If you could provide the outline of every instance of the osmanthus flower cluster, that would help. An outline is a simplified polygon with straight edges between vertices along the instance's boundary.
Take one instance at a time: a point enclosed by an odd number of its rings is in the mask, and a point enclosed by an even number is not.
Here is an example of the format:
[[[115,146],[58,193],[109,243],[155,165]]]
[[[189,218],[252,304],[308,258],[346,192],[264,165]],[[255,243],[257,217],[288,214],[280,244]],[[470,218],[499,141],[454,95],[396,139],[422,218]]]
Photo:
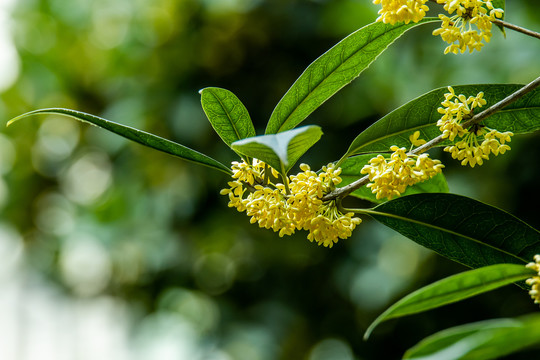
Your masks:
[[[533,270],[537,272],[537,275],[532,277],[526,280],[526,282],[531,288],[529,294],[536,304],[540,304],[540,255],[538,254],[534,256],[534,262],[527,263],[526,267]]]
[[[419,155],[408,152],[406,148],[393,145],[389,149],[394,152],[387,158],[380,154],[370,160],[368,164],[363,167],[361,171],[362,174],[368,174],[370,183],[366,185],[375,194],[377,199],[387,198],[390,200],[394,197],[400,196],[405,191],[407,187],[429,179],[441,172],[444,167],[439,160],[432,160],[426,152]],[[418,138],[420,133],[417,131],[409,138],[413,146],[418,146],[426,142]]]
[[[470,53],[474,50],[481,50],[484,41],[489,42],[491,38],[492,21],[503,16],[504,11],[499,8],[495,8],[490,0],[436,0],[449,14],[438,14],[442,22],[441,27],[433,31],[433,35],[439,36],[450,45],[445,48],[444,53],[463,53],[468,49]],[[398,22],[417,22],[421,20],[429,9],[425,4],[427,0],[373,0],[373,4],[381,4],[382,8],[379,12],[380,16],[377,20],[385,23],[394,24]]]
[[[468,48],[470,53],[474,50],[481,50],[483,45],[482,41],[489,42],[491,38],[492,21],[498,18],[502,18],[503,13],[503,9],[495,9],[490,1],[474,0],[461,0],[457,1],[437,0],[438,3],[444,4],[444,8],[451,16],[455,11],[455,15],[450,17],[440,13],[439,17],[442,21],[442,27],[433,31],[433,35],[440,35],[443,40],[450,44],[444,51],[445,54],[451,52],[455,54],[459,53],[464,53]]]
[[[287,184],[272,182],[271,179],[278,179],[279,175],[275,170],[261,161],[254,159],[251,165],[244,162],[232,162],[233,181],[228,182],[229,188],[223,189],[220,194],[229,196],[229,207],[234,207],[240,212],[245,211],[251,218],[250,222],[279,233],[280,237],[293,234],[297,230],[308,230],[308,239],[326,247],[332,247],[338,240],[350,237],[356,226],[361,223],[361,219],[355,216],[352,212],[343,214],[338,208],[336,200],[322,201],[323,196],[331,192],[341,181],[340,175],[341,169],[331,164],[324,166],[319,174],[311,170],[307,164],[302,164],[300,173],[285,178]]]
[[[473,167],[476,165],[482,165],[484,160],[489,160],[489,154],[495,155],[502,154],[511,149],[506,143],[511,141],[512,132],[500,132],[496,130],[480,124],[474,124],[468,129],[462,128],[462,122],[472,117],[474,109],[481,107],[487,103],[483,96],[483,92],[478,93],[475,97],[471,96],[467,98],[464,94],[456,95],[452,87],[448,87],[449,93],[445,93],[445,99],[441,104],[444,106],[438,108],[438,112],[443,114],[437,125],[442,133],[442,137],[454,142],[456,137],[461,139],[452,145],[444,147],[444,151],[451,153],[452,158],[460,160],[462,165],[469,165]],[[481,141],[477,138],[482,137]]]
[[[429,0],[373,0],[373,4],[381,4],[382,8],[378,12],[380,15],[376,21],[381,21],[385,23],[394,24],[398,22],[403,22],[407,23],[411,22],[417,22],[424,18],[429,8],[424,4]]]

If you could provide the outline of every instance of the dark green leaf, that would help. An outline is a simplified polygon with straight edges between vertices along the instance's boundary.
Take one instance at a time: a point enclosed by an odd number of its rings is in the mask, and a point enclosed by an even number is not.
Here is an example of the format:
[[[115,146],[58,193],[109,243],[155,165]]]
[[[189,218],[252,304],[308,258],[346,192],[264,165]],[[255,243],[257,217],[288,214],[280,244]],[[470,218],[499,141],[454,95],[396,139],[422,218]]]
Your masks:
[[[367,338],[375,327],[383,321],[428,310],[465,299],[519,281],[532,277],[537,273],[523,265],[507,264],[498,264],[467,271],[446,278],[424,287],[408,295],[390,307],[375,320],[370,326],[363,337]]]
[[[416,194],[389,201],[376,207],[368,212],[373,218],[418,243],[450,259],[468,266],[474,268],[500,263],[508,263],[525,264],[532,260],[535,254],[540,253],[540,232],[512,215],[494,207],[466,197],[453,194]]]
[[[304,71],[279,102],[273,112],[266,128],[266,134],[273,134],[294,128],[322,104],[338,91],[357,77],[365,69],[392,43],[406,31],[418,25],[441,20],[435,18],[425,18],[418,23],[389,25],[378,22],[368,25],[351,34],[318,58]]]
[[[116,134],[143,145],[181,158],[190,161],[230,174],[231,170],[221,163],[203,154],[182,145],[146,132],[123,125],[86,113],[69,109],[59,108],[50,108],[46,109],[41,109],[23,114],[9,121],[8,126],[14,122],[28,116],[42,114],[55,114],[68,116],[100,127],[110,131]]]
[[[249,138],[238,141],[232,144],[232,149],[241,154],[261,160],[275,169],[285,175],[301,156],[319,140],[322,135],[321,127],[312,125],[298,128],[273,135],[266,135]]]
[[[441,134],[436,124],[442,115],[436,111],[444,99],[444,93],[448,92],[447,88],[440,88],[429,92],[417,98],[398,108],[376,122],[356,137],[344,157],[364,153],[375,153],[388,151],[391,145],[410,147],[409,136],[418,129],[421,133],[420,138],[429,140]],[[536,89],[483,121],[484,125],[502,131],[511,131],[516,134],[540,130],[540,89]],[[454,86],[455,94],[463,94],[467,96],[475,96],[483,90],[487,104],[480,111],[496,103],[519,89],[523,85],[493,84],[477,85]],[[442,146],[449,143],[445,142],[439,145]]]
[[[225,89],[210,87],[201,90],[201,103],[204,111],[214,129],[226,144],[229,146],[234,142],[245,138],[252,137],[256,135],[254,127],[247,110],[238,98],[231,92]]]
[[[363,154],[347,158],[340,166],[342,169],[341,175],[342,181],[338,186],[339,188],[345,186],[355,181],[364,176],[360,174],[361,169],[368,163],[370,159],[377,155],[371,154]],[[447,193],[449,190],[447,182],[443,173],[440,173],[428,180],[408,187],[402,196],[421,193]],[[384,199],[377,199],[370,189],[365,186],[363,186],[351,193],[353,196],[376,203],[382,203],[388,200]]]
[[[498,359],[526,348],[530,346],[540,344],[540,314],[533,314],[513,319],[499,319],[477,322],[455,327],[441,331],[426,338],[405,353],[404,359],[415,360],[483,360]]]

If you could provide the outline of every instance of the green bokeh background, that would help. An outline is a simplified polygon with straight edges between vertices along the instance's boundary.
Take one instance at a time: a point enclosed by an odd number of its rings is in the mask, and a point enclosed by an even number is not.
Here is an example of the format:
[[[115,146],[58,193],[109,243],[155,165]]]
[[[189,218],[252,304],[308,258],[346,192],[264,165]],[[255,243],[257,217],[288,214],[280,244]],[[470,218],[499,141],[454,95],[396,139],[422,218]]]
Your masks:
[[[466,269],[424,249],[367,218],[350,238],[329,249],[310,243],[302,232],[286,239],[250,224],[247,217],[227,207],[227,198],[218,194],[228,180],[225,175],[129,142],[100,129],[57,116],[32,117],[0,131],[0,263],[0,304],[2,312],[27,314],[26,307],[49,316],[39,323],[48,331],[51,322],[64,341],[57,351],[86,359],[261,359],[394,359],[427,335],[444,328],[478,320],[524,314],[538,309],[521,289],[511,286],[458,304],[382,324],[367,342],[361,338],[369,323],[392,302],[418,287]],[[198,90],[211,85],[232,90],[248,108],[258,133],[262,134],[274,106],[307,65],[348,33],[376,20],[378,7],[367,0],[93,0],[18,0],[0,6],[4,30],[0,33],[3,67],[0,79],[0,118],[6,120],[28,111],[48,107],[65,107],[88,112],[177,141],[227,163],[237,159],[211,128],[201,108]],[[443,56],[444,43],[431,35],[432,24],[408,31],[356,80],[313,113],[304,123],[321,125],[326,135],[302,160],[317,168],[340,157],[357,134],[392,109],[434,88],[450,85],[482,83],[526,83],[539,76],[540,42],[508,30],[505,38],[498,30],[480,53]],[[537,133],[513,138],[511,152],[488,161],[482,168],[462,168],[444,153],[433,153],[444,161],[451,192],[469,196],[509,211],[539,229],[538,157],[540,146]],[[87,337],[108,339],[110,343],[98,354],[84,335],[69,337],[71,323],[93,311],[120,327],[98,326]],[[534,1],[508,1],[505,20],[540,31],[540,14]],[[46,359],[42,344],[34,340],[32,316],[26,316],[27,324],[20,332],[20,341],[7,359]],[[53,303],[81,306],[80,315],[35,300],[45,295]],[[14,286],[21,289],[15,302],[7,301]]]

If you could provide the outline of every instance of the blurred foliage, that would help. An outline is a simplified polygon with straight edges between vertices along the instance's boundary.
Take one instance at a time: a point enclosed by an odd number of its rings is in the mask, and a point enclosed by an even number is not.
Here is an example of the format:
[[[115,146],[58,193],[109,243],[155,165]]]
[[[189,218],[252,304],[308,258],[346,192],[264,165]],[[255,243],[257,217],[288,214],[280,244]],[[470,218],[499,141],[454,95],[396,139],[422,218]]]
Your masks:
[[[227,198],[218,195],[227,180],[226,176],[139,146],[95,128],[53,115],[21,122],[0,133],[0,224],[22,235],[27,265],[72,296],[93,299],[108,295],[126,304],[133,323],[134,341],[151,360],[151,343],[164,337],[189,339],[202,358],[217,351],[226,359],[393,359],[432,332],[471,321],[522,314],[536,310],[527,295],[514,286],[421,315],[381,325],[367,343],[361,337],[369,323],[396,298],[422,285],[465,269],[366,219],[352,237],[330,250],[308,242],[302,233],[286,240],[250,224],[245,216],[227,208]],[[262,133],[273,107],[306,66],[345,35],[375,20],[377,7],[364,0],[95,0],[18,0],[12,3],[7,27],[11,41],[1,45],[16,52],[15,61],[3,60],[4,88],[0,96],[0,116],[5,120],[36,108],[65,107],[88,112],[168,138],[204,152],[225,163],[236,160],[212,130],[201,107],[198,90],[212,85],[232,90],[248,108],[258,133]],[[442,55],[444,46],[426,26],[406,33],[355,81],[314,113],[305,123],[321,125],[326,135],[302,160],[317,167],[339,158],[360,131],[396,107],[438,86],[479,83],[525,83],[538,76],[538,41],[507,31],[506,39],[498,32],[481,53],[460,56]],[[539,175],[536,156],[540,151],[537,135],[515,137],[510,153],[489,162],[480,169],[463,169],[442,153],[451,192],[467,195],[504,209],[540,228],[538,210],[529,206],[540,202]],[[506,20],[539,31],[540,15],[533,1],[513,1],[507,3]]]

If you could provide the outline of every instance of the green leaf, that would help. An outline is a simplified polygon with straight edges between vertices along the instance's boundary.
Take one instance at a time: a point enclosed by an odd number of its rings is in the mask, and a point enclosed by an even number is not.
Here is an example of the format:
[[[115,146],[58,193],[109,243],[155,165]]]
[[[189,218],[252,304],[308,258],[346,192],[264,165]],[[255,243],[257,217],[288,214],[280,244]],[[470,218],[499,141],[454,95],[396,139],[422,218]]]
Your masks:
[[[213,128],[226,144],[230,147],[233,142],[246,138],[255,136],[256,134],[254,127],[247,110],[240,100],[231,92],[225,89],[210,87],[200,90],[202,107],[210,122]]]
[[[340,166],[342,170],[340,176],[343,180],[337,187],[343,187],[359,179],[364,176],[360,172],[364,165],[366,165],[372,157],[377,156],[374,154],[363,154],[347,158]],[[407,187],[406,191],[401,195],[404,196],[421,193],[445,193],[449,192],[447,181],[443,173],[439,173],[429,180]],[[387,201],[387,199],[377,199],[370,189],[365,186],[364,185],[350,194],[358,198],[370,201],[376,203],[382,203]]]
[[[273,134],[294,128],[322,104],[342,88],[356,78],[365,69],[393,42],[406,31],[418,25],[438,21],[438,18],[425,18],[418,23],[389,25],[381,22],[372,23],[351,34],[310,64],[282,98],[274,110],[267,125],[265,134]]]
[[[80,121],[92,124],[110,131],[116,134],[143,145],[181,158],[190,161],[207,166],[214,169],[219,170],[227,174],[231,174],[231,170],[226,166],[210,157],[182,145],[143,131],[107,120],[96,116],[75,110],[60,108],[49,108],[47,109],[40,109],[23,114],[11,120],[7,124],[8,126],[21,119],[29,116],[43,114],[52,114],[63,115],[74,118]]]
[[[278,134],[258,136],[245,139],[236,142],[232,144],[232,149],[241,154],[261,160],[284,175],[288,172],[300,157],[319,140],[322,135],[322,129],[318,126],[310,125],[287,131]]]
[[[448,92],[447,88],[440,88],[431,91],[407,103],[388,114],[373,124],[357,136],[350,146],[343,158],[357,154],[387,152],[392,145],[410,147],[409,136],[416,130],[421,132],[420,138],[428,140],[441,134],[436,124],[442,115],[436,111],[444,99],[444,94]],[[511,131],[515,134],[525,133],[540,130],[540,89],[536,89],[509,105],[502,110],[485,119],[483,123],[489,127],[502,131]],[[453,86],[456,94],[463,94],[467,96],[475,96],[483,90],[487,105],[476,112],[480,111],[496,103],[519,89],[523,85],[493,84],[475,85]],[[449,142],[443,142],[438,146],[444,146]]]
[[[526,348],[540,343],[540,314],[532,314],[517,318],[496,319],[472,323],[455,327],[441,331],[426,338],[405,353],[403,359],[416,360],[483,360],[498,359]]]
[[[491,0],[492,4],[495,9],[499,8],[503,10],[504,11],[506,11],[505,4],[506,1],[504,0]],[[505,29],[503,26],[498,25],[496,26],[500,29],[504,36],[506,36]],[[506,13],[504,12],[500,20],[504,20]]]
[[[525,264],[532,260],[535,254],[540,253],[540,232],[512,215],[494,207],[463,196],[452,194],[416,194],[389,201],[365,212],[378,221],[420,244],[452,260],[474,268],[500,263],[508,263]]]
[[[498,264],[467,271],[446,278],[424,287],[408,295],[390,307],[384,312],[370,325],[363,338],[367,339],[375,327],[383,321],[428,310],[465,299],[519,281],[532,277],[537,273],[523,265],[507,264]]]

